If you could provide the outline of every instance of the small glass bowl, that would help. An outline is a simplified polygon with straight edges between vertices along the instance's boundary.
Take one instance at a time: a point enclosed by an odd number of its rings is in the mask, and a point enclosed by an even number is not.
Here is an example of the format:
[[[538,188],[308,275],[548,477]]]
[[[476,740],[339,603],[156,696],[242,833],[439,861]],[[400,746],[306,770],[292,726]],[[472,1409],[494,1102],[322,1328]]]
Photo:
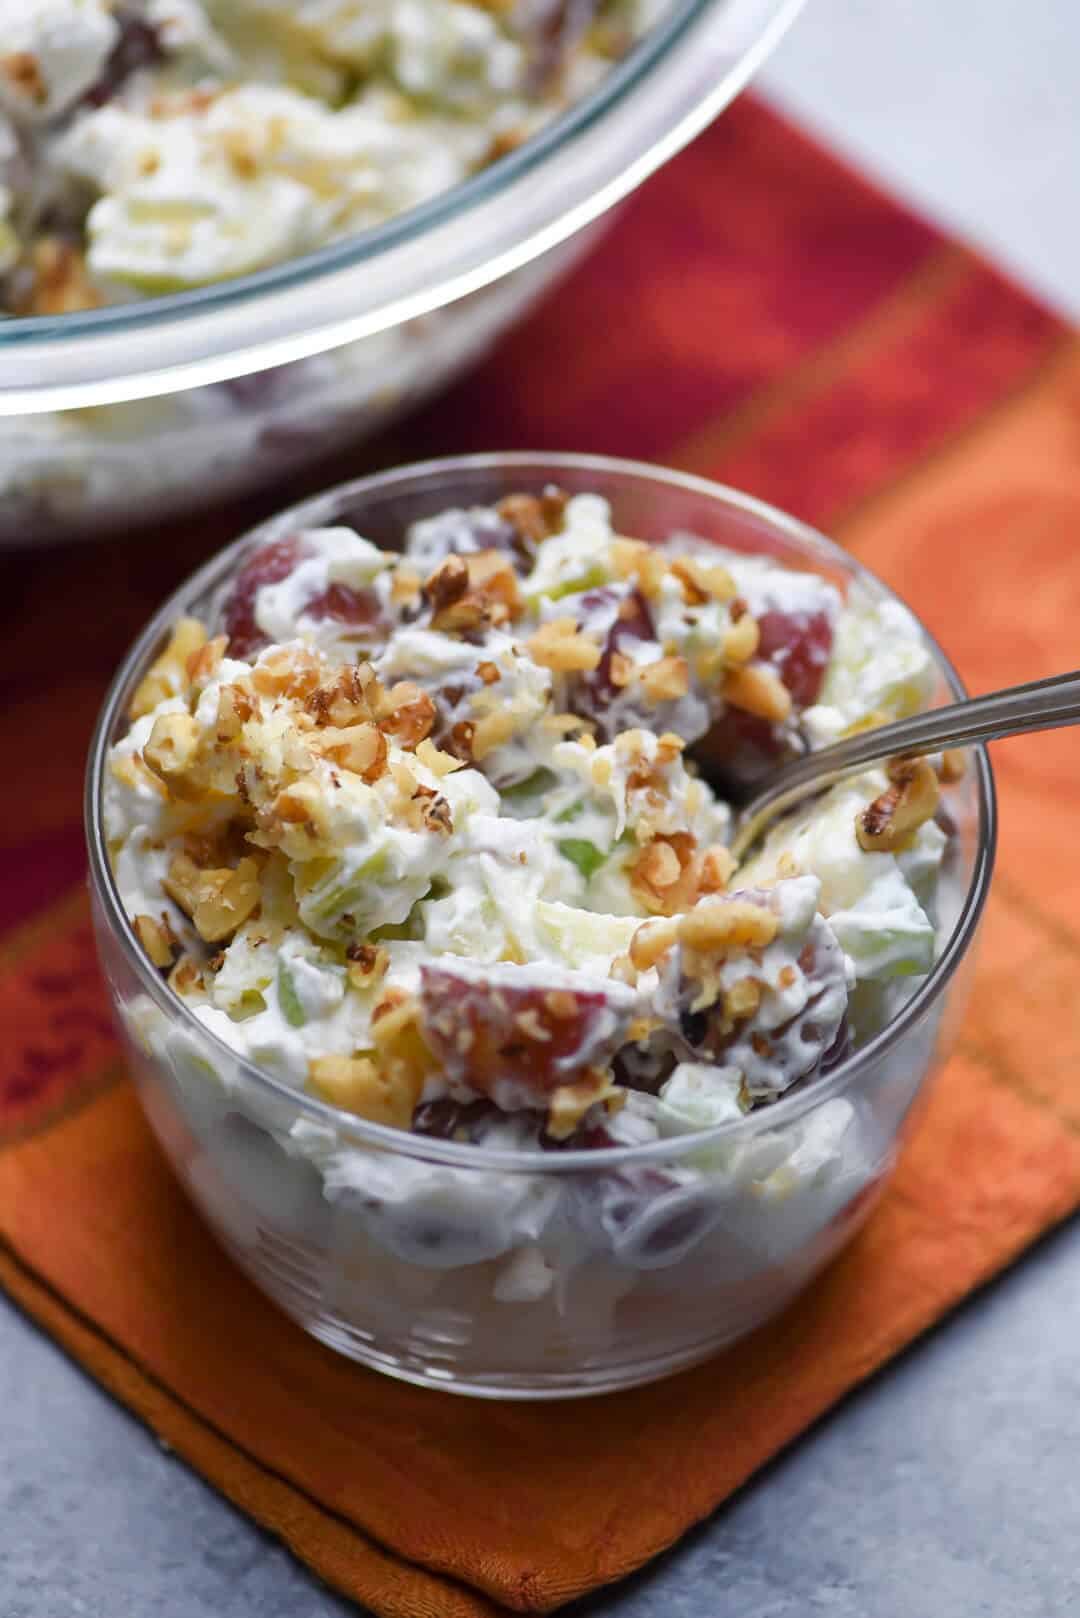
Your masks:
[[[303,526],[345,523],[386,546],[412,521],[454,505],[489,504],[514,491],[539,492],[548,483],[607,497],[620,531],[651,540],[682,532],[823,574],[845,591],[855,584],[876,599],[895,599],[888,588],[827,539],[759,501],[700,479],[629,462],[589,456],[505,454],[440,460],[359,480],[296,506],[225,550],[178,590],[148,625],[118,673],[99,720],[88,765],[86,815],[98,946],[144,1109],[180,1180],[226,1249],[261,1288],[311,1334],[364,1364],[423,1385],[492,1398],[540,1398],[582,1395],[645,1383],[703,1359],[774,1315],[853,1237],[883,1188],[930,1083],[953,1044],[993,864],[995,815],[992,775],[984,749],[947,799],[955,829],[937,899],[941,949],[933,972],[908,984],[888,1023],[831,1073],[741,1120],[643,1147],[531,1154],[426,1139],[372,1124],[330,1107],[247,1064],[199,1023],[142,953],[120,903],[103,838],[101,800],[109,746],[124,731],[128,699],[178,615],[206,613],[245,550]],[[963,697],[961,681],[928,635],[940,675],[937,701]]]

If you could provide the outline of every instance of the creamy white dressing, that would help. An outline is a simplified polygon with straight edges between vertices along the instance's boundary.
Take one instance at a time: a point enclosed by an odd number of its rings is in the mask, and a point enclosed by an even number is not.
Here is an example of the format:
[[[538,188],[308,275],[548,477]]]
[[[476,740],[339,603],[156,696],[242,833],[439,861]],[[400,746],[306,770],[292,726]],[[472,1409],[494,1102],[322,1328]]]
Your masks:
[[[533,661],[530,636],[557,617],[596,622],[577,596],[617,584],[612,518],[603,500],[580,495],[566,507],[566,531],[542,543],[531,569],[519,561],[523,616],[464,638],[434,630],[424,601],[395,605],[394,569],[438,567],[450,537],[460,553],[490,549],[502,530],[494,513],[444,514],[408,532],[401,560],[342,528],[300,535],[305,557],[288,577],[256,591],[255,623],[273,643],[248,659],[226,658],[201,689],[170,695],[116,744],[106,790],[106,825],[122,900],[130,915],[169,916],[186,948],[200,954],[192,924],[160,886],[199,813],[211,825],[236,809],[172,801],[136,763],[161,716],[189,714],[204,733],[215,729],[221,692],[292,647],[314,649],[327,669],[356,659],[337,621],[311,618],[306,606],[333,585],[376,592],[393,622],[371,662],[384,687],[411,681],[454,716],[473,712],[473,697],[496,691],[523,731],[470,767],[438,768],[391,738],[387,760],[449,806],[442,832],[405,824],[391,771],[370,783],[325,760],[304,776],[322,803],[325,839],[312,859],[276,854],[265,867],[262,911],[221,944],[188,998],[196,1018],[240,1055],[298,1089],[307,1088],[313,1060],[372,1052],[374,1010],[384,995],[424,996],[426,966],[450,970],[457,1000],[508,991],[510,1020],[559,993],[598,1001],[581,1037],[538,1091],[535,1052],[480,1077],[467,1063],[426,1074],[419,1105],[483,1104],[467,1138],[492,1148],[537,1149],[551,1085],[605,1072],[621,1104],[585,1103],[582,1121],[599,1143],[638,1145],[736,1120],[816,1071],[842,1037],[847,1017],[863,1039],[872,993],[933,965],[933,896],[946,836],[928,821],[898,854],[864,854],[855,837],[855,816],[886,784],[879,771],[843,785],[778,826],[757,854],[727,881],[727,893],[756,895],[778,918],[771,942],[690,968],[682,945],[626,983],[619,972],[649,911],[634,871],[649,844],[723,849],[732,814],[683,752],[640,724],[600,745],[559,737],[542,719],[583,698],[580,684]],[[447,1267],[508,1255],[494,1295],[509,1303],[546,1296],[566,1245],[612,1242],[621,1262],[641,1269],[675,1261],[717,1215],[696,1211],[703,1186],[776,1204],[842,1180],[852,1151],[851,1108],[836,1101],[782,1135],[706,1148],[669,1173],[667,1192],[634,1180],[617,1195],[645,1199],[628,1224],[614,1190],[587,1214],[537,1182],[485,1172],[469,1184],[428,1164],[352,1152],[320,1125],[296,1123],[286,1148],[317,1167],[326,1198],[361,1203],[373,1239],[402,1260]],[[711,551],[701,555],[729,567],[745,600],[767,610],[831,615],[836,634],[824,682],[852,724],[880,694],[863,655],[867,605],[856,601],[854,630],[832,587],[769,562]],[[300,756],[293,698],[258,695],[249,731],[267,767],[287,771]],[[922,640],[906,615],[875,616],[885,670],[921,668]],[[349,979],[345,945],[368,938],[385,956],[378,980],[364,989]],[[729,605],[708,600],[693,613],[696,647],[719,643],[731,621]],[[721,1029],[719,1008],[752,977],[759,1000],[751,1016]],[[657,632],[666,638],[677,614],[667,579],[652,602]],[[657,661],[657,647],[629,641],[622,648],[636,671]],[[589,564],[570,589],[571,533]],[[499,667],[496,685],[475,677],[479,661]],[[699,699],[722,718],[723,702],[699,687]],[[857,668],[836,667],[854,646]]]

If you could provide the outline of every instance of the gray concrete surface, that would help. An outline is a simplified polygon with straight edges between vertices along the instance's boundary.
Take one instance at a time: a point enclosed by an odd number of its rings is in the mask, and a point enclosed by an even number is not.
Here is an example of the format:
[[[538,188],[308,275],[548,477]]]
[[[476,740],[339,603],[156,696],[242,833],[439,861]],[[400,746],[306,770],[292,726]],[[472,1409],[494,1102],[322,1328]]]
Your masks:
[[[574,1618],[1059,1618],[1080,1611],[1080,1552],[1076,1531],[1076,1456],[1080,1435],[1080,1225],[1052,1236],[1011,1273],[848,1401],[671,1554],[638,1578],[579,1606]],[[813,0],[763,78],[777,101],[1071,311],[1080,309],[1080,221],[1073,192],[1080,149],[1080,103],[1073,86],[1080,55],[1080,7],[1065,0]],[[326,1618],[352,1612],[161,1448],[0,1298],[0,1618]]]

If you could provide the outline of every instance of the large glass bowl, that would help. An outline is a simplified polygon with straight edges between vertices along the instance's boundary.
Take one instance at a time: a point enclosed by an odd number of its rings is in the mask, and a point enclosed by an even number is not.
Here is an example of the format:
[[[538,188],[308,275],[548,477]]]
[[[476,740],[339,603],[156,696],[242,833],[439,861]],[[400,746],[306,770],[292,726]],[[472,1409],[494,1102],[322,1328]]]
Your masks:
[[[453,505],[488,504],[513,491],[540,492],[547,482],[608,497],[620,531],[651,540],[682,532],[824,574],[844,591],[856,583],[878,599],[893,599],[887,588],[827,539],[759,501],[700,479],[598,456],[494,455],[433,462],[357,481],[293,508],[220,554],[173,595],[140,636],[109,692],[91,749],[86,804],[93,896],[101,957],[146,1113],[180,1179],[220,1240],[255,1281],[311,1334],[366,1364],[419,1383],[490,1397],[556,1397],[619,1388],[659,1377],[703,1358],[776,1314],[852,1238],[887,1179],[927,1089],[954,1040],[976,930],[992,871],[995,831],[993,779],[983,750],[947,798],[955,830],[939,890],[940,955],[928,977],[912,980],[889,1022],[831,1073],[738,1122],[644,1147],[531,1155],[419,1138],[346,1115],[248,1065],[200,1024],[151,966],[122,911],[103,840],[100,800],[108,748],[124,730],[127,701],[179,614],[207,612],[246,548],[306,525],[346,523],[385,546],[410,522]],[[940,701],[964,695],[955,672],[928,635],[938,669]]]
[[[446,382],[497,337],[587,244],[582,232],[701,130],[740,90],[783,34],[803,0],[674,0],[654,27],[592,92],[519,148],[466,182],[377,228],[282,265],[204,289],[53,318],[0,321],[0,544],[19,544],[131,524],[180,506],[185,511],[269,481],[371,431]]]

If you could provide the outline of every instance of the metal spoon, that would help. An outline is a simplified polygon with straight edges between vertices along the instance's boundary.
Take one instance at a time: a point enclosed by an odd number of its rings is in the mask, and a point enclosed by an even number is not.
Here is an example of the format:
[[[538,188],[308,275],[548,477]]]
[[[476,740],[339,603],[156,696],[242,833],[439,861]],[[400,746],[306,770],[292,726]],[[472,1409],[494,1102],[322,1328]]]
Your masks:
[[[916,757],[1027,732],[1043,731],[1080,722],[1080,671],[1073,671],[928,711],[856,735],[800,757],[785,766],[740,810],[730,851],[740,860],[776,817],[802,800],[869,766],[896,757]]]

